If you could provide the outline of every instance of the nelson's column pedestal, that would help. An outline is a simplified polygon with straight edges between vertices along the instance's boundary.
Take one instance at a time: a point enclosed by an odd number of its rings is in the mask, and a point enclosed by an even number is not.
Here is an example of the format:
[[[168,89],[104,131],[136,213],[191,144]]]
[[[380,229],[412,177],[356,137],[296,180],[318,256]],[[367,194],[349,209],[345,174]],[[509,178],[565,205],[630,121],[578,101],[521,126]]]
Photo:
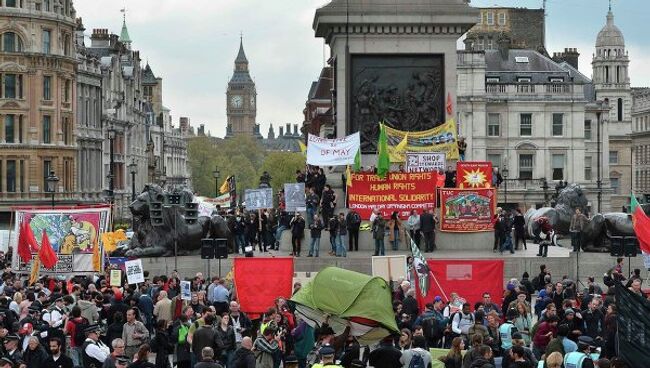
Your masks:
[[[469,6],[465,0],[412,0],[404,4],[394,0],[334,0],[316,11],[313,26],[317,37],[323,37],[331,49],[334,72],[335,107],[335,134],[340,137],[357,131],[361,132],[362,149],[364,153],[374,153],[378,134],[378,121],[384,121],[397,129],[417,131],[431,128],[445,121],[445,100],[450,94],[454,107],[456,92],[457,39],[476,23],[480,11]],[[375,155],[364,156],[364,164],[370,164]]]

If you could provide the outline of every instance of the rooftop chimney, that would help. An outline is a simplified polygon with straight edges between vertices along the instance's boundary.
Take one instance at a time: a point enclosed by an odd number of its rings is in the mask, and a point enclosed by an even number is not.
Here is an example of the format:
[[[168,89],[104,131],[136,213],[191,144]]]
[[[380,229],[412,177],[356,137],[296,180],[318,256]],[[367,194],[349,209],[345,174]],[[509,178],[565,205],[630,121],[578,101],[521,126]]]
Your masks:
[[[291,125],[290,123],[286,123],[286,135],[291,135]]]
[[[294,136],[299,136],[298,125],[299,124],[294,124]]]
[[[279,133],[278,137],[280,138],[283,137],[284,133],[284,128],[283,126],[279,126]]]
[[[505,34],[501,34],[497,41],[498,46],[502,59],[506,60],[508,58],[511,41],[510,37],[504,33]]]
[[[109,36],[108,29],[93,29],[93,31],[91,37],[91,47],[109,47]]]

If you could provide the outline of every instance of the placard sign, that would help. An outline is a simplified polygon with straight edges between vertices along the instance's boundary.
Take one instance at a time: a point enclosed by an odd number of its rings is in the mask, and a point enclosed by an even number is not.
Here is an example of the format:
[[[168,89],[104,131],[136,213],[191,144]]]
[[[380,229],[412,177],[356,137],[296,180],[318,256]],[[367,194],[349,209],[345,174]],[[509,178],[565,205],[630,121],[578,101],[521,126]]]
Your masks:
[[[310,134],[308,135],[307,154],[307,164],[319,166],[332,166],[349,165],[353,164],[357,153],[360,148],[360,134],[358,132],[342,138],[328,139]]]
[[[425,152],[406,152],[406,172],[419,172],[444,171],[446,167],[446,157],[445,153],[437,152],[433,152],[429,153]]]
[[[251,210],[265,209],[269,208],[273,208],[273,192],[272,188],[262,188],[258,189],[246,189],[244,199],[245,199],[246,209]]]
[[[286,209],[287,212],[302,212],[306,211],[305,192],[305,183],[284,183],[284,190]]]
[[[446,188],[439,190],[441,209],[441,220],[440,227],[441,231],[454,232],[468,232],[493,231],[493,216],[496,209],[496,189],[466,189]]]
[[[130,260],[125,262],[125,266],[127,279],[128,284],[135,284],[144,282],[144,273],[141,259],[137,259],[135,260]]]
[[[180,281],[181,297],[182,300],[191,300],[191,287],[190,289],[191,284],[190,281]]]
[[[122,271],[118,269],[113,269],[111,270],[110,271],[110,286],[121,286],[122,280]]]

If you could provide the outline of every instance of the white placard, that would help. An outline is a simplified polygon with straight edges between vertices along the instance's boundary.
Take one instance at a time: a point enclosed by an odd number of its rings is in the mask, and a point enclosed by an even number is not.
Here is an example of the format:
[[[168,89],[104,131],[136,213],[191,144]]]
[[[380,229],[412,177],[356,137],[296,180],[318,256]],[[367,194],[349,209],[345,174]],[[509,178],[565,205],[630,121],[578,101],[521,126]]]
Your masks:
[[[360,148],[360,134],[358,132],[345,137],[333,139],[328,139],[309,134],[307,148],[307,164],[319,166],[333,166],[350,165],[354,164],[355,157]]]
[[[441,170],[444,171],[446,167],[446,157],[445,153],[437,152],[407,152],[405,155],[406,166],[405,168],[407,172],[429,172]]]
[[[135,260],[130,260],[125,262],[125,266],[127,279],[128,284],[135,284],[144,282],[144,275],[142,262],[139,258]]]
[[[406,280],[407,278],[407,272],[406,255],[396,255],[392,256],[372,256],[372,275],[384,278],[387,282],[394,281],[401,279]]]
[[[191,284],[190,281],[180,281],[181,297],[182,300],[191,300],[191,287],[190,289]]]
[[[273,208],[273,192],[272,188],[262,188],[260,189],[246,189],[244,197],[245,201],[246,209],[251,210],[265,209],[269,208]]]
[[[306,210],[305,183],[284,183],[284,193],[286,212],[305,212]]]

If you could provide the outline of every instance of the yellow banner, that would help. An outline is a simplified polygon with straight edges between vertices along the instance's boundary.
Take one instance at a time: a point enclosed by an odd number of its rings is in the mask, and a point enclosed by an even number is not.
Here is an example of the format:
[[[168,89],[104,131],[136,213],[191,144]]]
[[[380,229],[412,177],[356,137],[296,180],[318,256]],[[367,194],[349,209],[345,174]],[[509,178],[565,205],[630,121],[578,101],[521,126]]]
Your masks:
[[[388,140],[388,148],[391,162],[405,162],[405,152],[438,152],[445,153],[447,160],[454,160],[459,158],[457,139],[457,131],[455,119],[451,119],[439,126],[429,130],[416,132],[402,131],[385,126],[385,130]]]

